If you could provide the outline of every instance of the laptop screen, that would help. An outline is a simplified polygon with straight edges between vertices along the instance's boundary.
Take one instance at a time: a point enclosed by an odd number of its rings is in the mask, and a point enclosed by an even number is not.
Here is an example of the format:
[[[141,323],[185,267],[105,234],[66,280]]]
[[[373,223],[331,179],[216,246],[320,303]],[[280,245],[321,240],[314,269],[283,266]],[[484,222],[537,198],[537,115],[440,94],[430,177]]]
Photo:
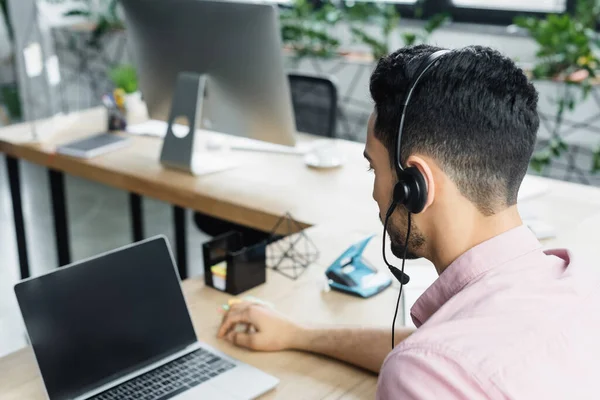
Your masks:
[[[76,397],[123,374],[132,372],[171,353],[182,349],[195,342],[196,338],[166,240],[160,237],[64,268],[43,276],[16,284],[15,290],[20,307],[50,400],[59,400]]]

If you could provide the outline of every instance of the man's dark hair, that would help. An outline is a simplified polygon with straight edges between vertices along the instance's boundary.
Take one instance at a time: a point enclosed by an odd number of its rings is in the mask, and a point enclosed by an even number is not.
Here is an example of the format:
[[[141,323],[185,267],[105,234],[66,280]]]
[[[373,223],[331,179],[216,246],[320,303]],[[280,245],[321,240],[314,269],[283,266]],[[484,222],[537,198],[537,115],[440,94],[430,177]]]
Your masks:
[[[455,183],[463,195],[476,205],[483,214],[490,215],[505,207],[516,204],[519,187],[525,175],[535,143],[539,122],[537,111],[538,94],[523,72],[512,60],[489,48],[472,46],[446,53],[423,77],[413,93],[406,114],[402,142],[402,165],[410,155],[418,153],[432,157]],[[379,60],[370,82],[370,91],[375,104],[375,137],[382,142],[390,154],[390,159],[393,164],[401,112],[401,104],[416,71],[429,54],[442,49],[426,45],[419,45],[401,49]]]

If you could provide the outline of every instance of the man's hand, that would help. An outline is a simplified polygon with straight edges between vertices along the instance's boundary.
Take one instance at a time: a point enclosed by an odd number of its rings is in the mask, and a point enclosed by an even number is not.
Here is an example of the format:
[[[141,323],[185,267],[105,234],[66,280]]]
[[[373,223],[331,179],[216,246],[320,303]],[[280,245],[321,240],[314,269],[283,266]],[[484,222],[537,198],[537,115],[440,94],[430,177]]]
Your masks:
[[[328,328],[306,327],[295,323],[286,317],[266,306],[248,302],[244,302],[233,305],[224,317],[218,333],[218,338],[223,338],[238,346],[261,351],[277,351],[291,349],[321,354],[350,363],[365,369],[378,373],[383,362],[390,350],[391,332],[388,328],[369,328],[365,327],[345,328]],[[396,331],[396,339],[397,343],[409,336],[414,330],[403,328]]]
[[[238,346],[261,351],[276,351],[294,348],[302,336],[303,328],[279,313],[265,306],[249,302],[244,302],[233,305],[225,315],[218,333],[218,338],[223,338]]]

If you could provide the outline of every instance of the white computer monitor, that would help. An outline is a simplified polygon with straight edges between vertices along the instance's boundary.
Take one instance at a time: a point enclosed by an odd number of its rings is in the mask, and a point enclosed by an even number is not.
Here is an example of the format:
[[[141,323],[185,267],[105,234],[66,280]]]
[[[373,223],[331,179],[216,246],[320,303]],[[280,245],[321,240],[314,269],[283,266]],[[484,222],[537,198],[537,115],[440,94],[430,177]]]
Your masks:
[[[288,79],[284,69],[277,5],[244,2],[201,0],[121,0],[126,18],[128,39],[139,74],[140,87],[151,119],[169,121],[174,91],[179,74],[183,72],[197,73],[206,79],[206,89],[199,121],[201,128],[287,146],[295,146],[295,123]]]

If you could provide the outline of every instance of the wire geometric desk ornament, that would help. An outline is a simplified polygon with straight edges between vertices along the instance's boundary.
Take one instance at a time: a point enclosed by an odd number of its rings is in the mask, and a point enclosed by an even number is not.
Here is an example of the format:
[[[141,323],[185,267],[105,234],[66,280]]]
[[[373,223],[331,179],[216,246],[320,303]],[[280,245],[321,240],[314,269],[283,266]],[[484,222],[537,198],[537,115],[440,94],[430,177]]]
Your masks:
[[[319,255],[319,251],[311,239],[307,236],[302,227],[298,222],[294,220],[290,213],[286,213],[283,217],[280,218],[270,233],[269,245],[267,246],[266,257],[267,267],[272,269],[291,279],[295,280],[300,277],[307,267],[318,259]],[[283,232],[278,232],[281,226],[285,227]]]

